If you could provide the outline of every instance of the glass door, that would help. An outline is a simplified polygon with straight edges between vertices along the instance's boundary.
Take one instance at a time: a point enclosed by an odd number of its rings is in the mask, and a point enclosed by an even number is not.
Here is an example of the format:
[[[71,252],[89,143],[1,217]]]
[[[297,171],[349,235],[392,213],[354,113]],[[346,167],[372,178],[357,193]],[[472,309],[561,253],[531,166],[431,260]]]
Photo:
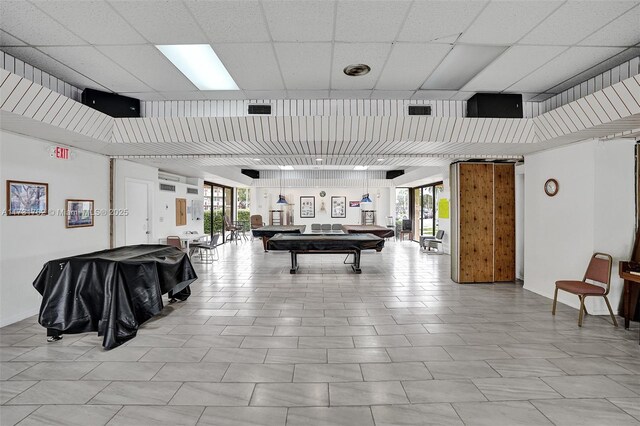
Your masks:
[[[204,187],[204,211],[205,217],[204,228],[204,232],[212,236],[214,234],[218,233],[221,235],[219,240],[222,244],[226,239],[224,224],[225,206],[226,204],[225,195],[227,187],[225,187],[211,183],[205,182]]]
[[[438,230],[438,205],[441,194],[443,190],[443,184],[440,182],[413,189],[413,194],[414,204],[412,212],[413,213],[414,229],[413,237],[417,240],[422,235],[427,235],[432,236],[436,234]]]

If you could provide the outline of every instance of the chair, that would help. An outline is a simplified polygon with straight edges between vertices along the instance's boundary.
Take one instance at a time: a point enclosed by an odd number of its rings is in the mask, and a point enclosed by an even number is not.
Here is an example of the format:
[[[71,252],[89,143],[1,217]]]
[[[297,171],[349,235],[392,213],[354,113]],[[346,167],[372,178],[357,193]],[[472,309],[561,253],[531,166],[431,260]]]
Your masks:
[[[592,256],[582,281],[564,280],[556,281],[556,285],[552,310],[552,315],[555,315],[556,310],[558,290],[562,290],[577,295],[580,300],[580,308],[578,320],[578,326],[582,327],[583,313],[588,314],[584,305],[585,298],[588,296],[599,296],[604,298],[612,320],[615,327],[619,326],[618,325],[607,297],[610,289],[610,280],[612,264],[612,256],[602,253],[594,253]],[[586,281],[591,281],[599,284],[592,284]]]
[[[182,244],[181,238],[178,236],[168,236],[166,239],[166,244],[180,249],[181,250],[183,249]]]
[[[251,230],[259,228],[265,226],[263,219],[261,215],[251,215],[250,218],[250,228]],[[253,233],[251,236],[251,240],[253,240]]]
[[[426,250],[428,253],[432,249],[437,250],[438,254],[443,254],[440,246],[443,242],[442,240],[444,236],[445,232],[444,230],[438,230],[435,236],[424,236],[424,235],[420,237],[420,245],[423,252]]]
[[[195,247],[199,250],[200,260],[201,261],[197,263],[212,263],[217,260],[219,260],[219,255],[217,247],[220,234],[214,234],[208,242],[202,243],[197,244]],[[206,253],[206,257],[207,258],[203,259],[202,253],[203,249]],[[215,258],[214,254],[215,252]]]
[[[333,232],[342,231],[342,225],[340,224],[332,224],[331,229]]]
[[[224,215],[224,224],[225,230],[230,232],[230,234],[227,238],[227,240],[231,240],[235,239],[237,245],[238,238],[238,234],[242,229],[241,227],[236,225],[232,223],[228,216]]]
[[[321,227],[321,231],[323,232],[327,232],[331,231],[331,224],[322,224]]]
[[[400,229],[399,236],[401,240],[404,240],[404,236],[407,235],[409,236],[409,239],[411,239],[412,229],[412,221],[409,219],[403,219],[402,222],[402,228]]]
[[[321,232],[321,224],[315,223],[313,224],[311,224],[311,231],[314,232]]]

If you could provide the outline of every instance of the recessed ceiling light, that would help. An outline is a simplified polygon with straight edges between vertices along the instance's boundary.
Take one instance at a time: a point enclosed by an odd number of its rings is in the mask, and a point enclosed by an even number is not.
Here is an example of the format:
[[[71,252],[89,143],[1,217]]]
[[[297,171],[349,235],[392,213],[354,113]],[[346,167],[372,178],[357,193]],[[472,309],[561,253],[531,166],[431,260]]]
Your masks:
[[[286,165],[282,166],[282,165],[278,167],[282,170],[294,170],[293,166],[289,165]]]
[[[324,160],[322,158],[318,158],[314,161],[321,162]]]
[[[192,45],[155,45],[199,90],[239,90],[239,88],[231,76],[210,45],[206,44],[196,44]]]
[[[376,161],[381,162],[386,160],[383,158],[378,158]]]
[[[369,166],[365,165],[358,165],[354,167],[354,170],[367,170]]]
[[[361,76],[365,75],[369,73],[371,69],[368,65],[364,64],[353,64],[346,67],[345,67],[343,71],[346,75],[351,76]]]

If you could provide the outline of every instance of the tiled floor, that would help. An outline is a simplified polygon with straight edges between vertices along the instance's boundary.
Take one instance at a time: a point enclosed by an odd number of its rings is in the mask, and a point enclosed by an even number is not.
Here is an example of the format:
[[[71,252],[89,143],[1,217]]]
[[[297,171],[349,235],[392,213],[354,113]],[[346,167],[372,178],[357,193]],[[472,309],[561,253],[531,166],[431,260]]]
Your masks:
[[[96,334],[68,335],[60,342],[46,344],[45,331],[33,318],[0,329],[0,423],[4,426],[16,424],[109,425],[193,424],[212,425],[317,425],[467,424],[472,425],[640,425],[640,351],[637,322],[631,330],[616,329],[603,317],[587,316],[582,330],[577,327],[577,311],[562,305],[555,319],[550,315],[551,301],[526,291],[518,284],[458,285],[449,280],[449,257],[420,253],[416,243],[390,241],[382,253],[367,253],[362,256],[363,275],[352,274],[340,255],[302,255],[300,274],[290,276],[288,253],[263,253],[260,240],[221,248],[221,260],[212,265],[196,265],[200,279],[192,286],[193,294],[188,301],[167,306],[163,315],[145,324],[136,338],[120,348],[104,352]]]

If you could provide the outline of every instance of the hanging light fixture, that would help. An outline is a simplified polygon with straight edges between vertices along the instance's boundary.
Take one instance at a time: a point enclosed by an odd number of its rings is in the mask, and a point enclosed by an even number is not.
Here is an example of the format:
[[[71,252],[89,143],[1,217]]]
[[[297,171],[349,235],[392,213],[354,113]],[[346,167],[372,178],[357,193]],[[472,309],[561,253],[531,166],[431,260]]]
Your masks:
[[[365,179],[366,191],[363,195],[362,200],[361,198],[361,203],[371,203],[372,201],[369,196],[368,185],[368,176],[366,168],[365,171]]]
[[[282,175],[283,173],[281,168],[280,173],[280,188],[278,202],[277,200],[276,204],[288,204],[288,203],[285,198],[286,197],[282,194],[283,190],[282,192],[283,185],[282,187],[283,178]]]

